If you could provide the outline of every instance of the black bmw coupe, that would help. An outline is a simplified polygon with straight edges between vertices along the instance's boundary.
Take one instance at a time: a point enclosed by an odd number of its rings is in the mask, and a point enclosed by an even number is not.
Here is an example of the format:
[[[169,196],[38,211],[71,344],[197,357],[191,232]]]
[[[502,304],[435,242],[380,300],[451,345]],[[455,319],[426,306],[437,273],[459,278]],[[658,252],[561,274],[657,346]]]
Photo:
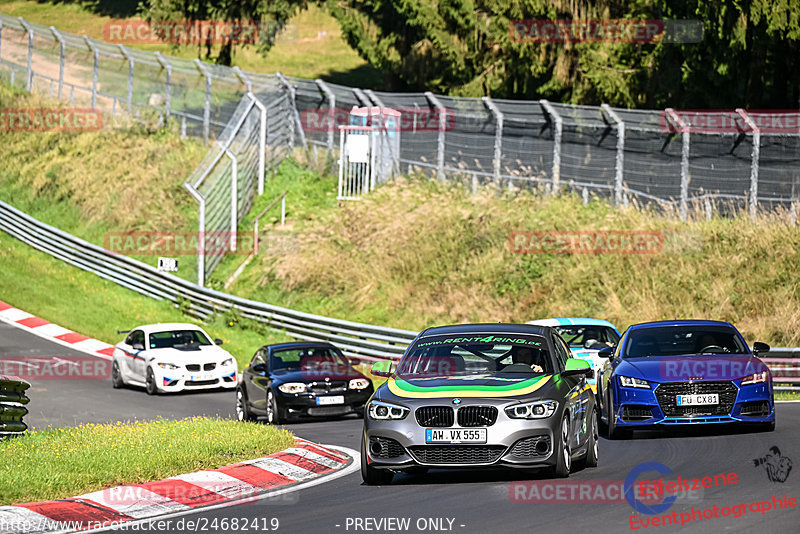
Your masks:
[[[236,410],[238,419],[244,421],[264,417],[272,424],[281,424],[291,417],[326,417],[346,415],[352,413],[363,414],[364,406],[374,390],[371,380],[354,368],[352,362],[330,343],[318,342],[292,342],[264,346],[259,349],[241,375],[241,381],[236,391]]]

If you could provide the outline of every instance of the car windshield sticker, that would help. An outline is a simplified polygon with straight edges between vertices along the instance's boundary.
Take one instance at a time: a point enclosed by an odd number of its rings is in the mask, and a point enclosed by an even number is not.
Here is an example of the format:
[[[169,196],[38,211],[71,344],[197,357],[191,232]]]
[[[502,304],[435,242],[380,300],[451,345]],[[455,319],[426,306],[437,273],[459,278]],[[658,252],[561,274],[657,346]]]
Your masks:
[[[472,343],[483,344],[514,344],[519,345],[542,346],[544,342],[522,337],[503,337],[491,335],[483,335],[479,336],[460,337],[446,337],[442,336],[441,338],[423,342],[417,344],[414,348],[419,348],[437,345],[450,344],[468,344]]]

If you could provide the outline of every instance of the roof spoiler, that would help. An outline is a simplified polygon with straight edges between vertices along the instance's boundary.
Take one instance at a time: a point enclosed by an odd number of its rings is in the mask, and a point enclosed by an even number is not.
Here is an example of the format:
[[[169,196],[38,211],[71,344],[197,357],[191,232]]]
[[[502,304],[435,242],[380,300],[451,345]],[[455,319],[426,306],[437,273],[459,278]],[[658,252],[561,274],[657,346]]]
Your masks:
[[[132,332],[132,330],[117,330],[117,334],[121,334],[128,333]]]

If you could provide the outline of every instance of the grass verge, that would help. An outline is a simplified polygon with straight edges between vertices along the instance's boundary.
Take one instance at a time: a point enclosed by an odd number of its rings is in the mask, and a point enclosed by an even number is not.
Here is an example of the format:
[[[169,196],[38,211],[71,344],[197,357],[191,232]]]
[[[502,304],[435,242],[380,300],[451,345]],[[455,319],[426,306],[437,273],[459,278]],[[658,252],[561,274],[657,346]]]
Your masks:
[[[0,505],[66,498],[124,484],[138,484],[196,471],[218,468],[236,462],[268,455],[292,446],[294,439],[290,432],[271,426],[211,418],[198,417],[175,421],[160,420],[149,422],[120,422],[113,424],[88,424],[72,428],[51,429],[31,432],[20,438],[0,442],[0,485],[3,489]]]
[[[365,88],[380,89],[383,84],[383,76],[378,70],[372,67],[349,46],[342,35],[338,23],[323,6],[311,5],[291,19],[265,57],[259,54],[254,46],[236,46],[233,52],[232,65],[251,72],[272,73],[279,71],[286,75],[311,79],[321,78],[327,81]],[[53,25],[61,31],[85,35],[98,40],[104,40],[103,28],[110,20],[127,19],[136,19],[136,2],[119,2],[126,5],[91,2],[52,2],[29,0],[0,0],[0,12],[45,25]],[[198,58],[207,61],[205,46],[174,46],[166,43],[152,45],[131,43],[130,47],[190,59]],[[218,52],[218,45],[213,45],[211,62]]]
[[[0,231],[0,271],[2,275],[0,299],[14,306],[88,336],[113,344],[119,342],[123,336],[116,334],[117,329],[128,329],[136,325],[159,322],[197,322],[166,301],[157,301],[131,291],[88,272],[68,265],[19,241]],[[219,314],[203,325],[213,337],[222,338],[225,347],[236,359],[240,368],[249,362],[256,349],[266,344],[291,340],[282,332],[270,329],[260,323],[242,318],[235,314]]]

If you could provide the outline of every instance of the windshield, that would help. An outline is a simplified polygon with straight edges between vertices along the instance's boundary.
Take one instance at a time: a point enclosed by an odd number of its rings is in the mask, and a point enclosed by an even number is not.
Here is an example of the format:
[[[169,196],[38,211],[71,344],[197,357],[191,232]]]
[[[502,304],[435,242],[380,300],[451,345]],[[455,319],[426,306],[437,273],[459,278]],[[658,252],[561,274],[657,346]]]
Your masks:
[[[690,355],[711,354],[747,354],[748,350],[735,330],[730,327],[720,326],[686,326],[680,327],[666,326],[663,327],[644,328],[632,330],[628,336],[623,357],[633,357]]]
[[[444,335],[427,337],[419,340],[398,364],[397,374],[428,377],[457,375],[521,373],[536,374],[553,374],[553,367],[545,339],[540,336],[509,334],[495,335],[482,333],[476,334]]]
[[[166,348],[181,347],[194,344],[199,345],[211,345],[211,343],[202,331],[196,330],[179,330],[175,331],[156,332],[149,335],[150,348]]]
[[[559,326],[555,328],[571,348],[599,348],[615,346],[618,342],[620,337],[614,329],[608,326],[586,325],[570,325],[568,326]]]
[[[273,371],[281,370],[294,371],[304,371],[335,372],[350,367],[349,361],[337,351],[323,347],[310,348],[306,348],[283,350],[273,352],[270,357],[270,369]]]

